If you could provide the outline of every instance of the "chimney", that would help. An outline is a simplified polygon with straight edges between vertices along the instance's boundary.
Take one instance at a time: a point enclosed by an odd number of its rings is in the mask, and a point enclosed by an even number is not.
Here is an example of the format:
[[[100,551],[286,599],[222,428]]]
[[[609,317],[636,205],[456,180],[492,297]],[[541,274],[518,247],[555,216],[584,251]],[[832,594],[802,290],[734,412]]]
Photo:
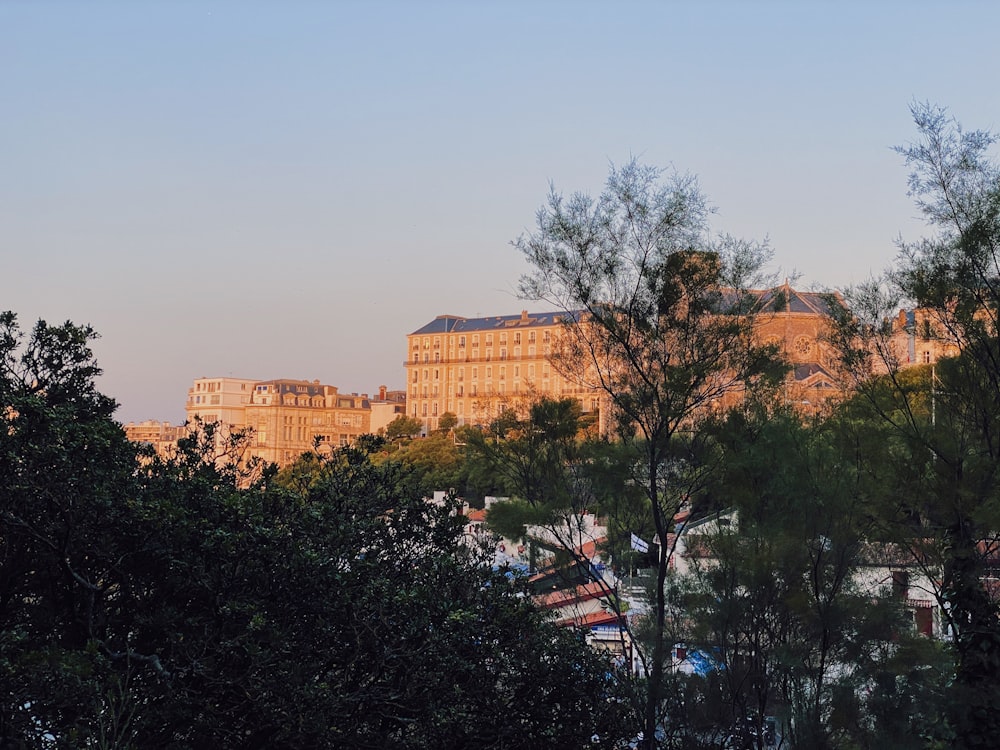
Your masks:
[[[378,391],[378,397],[380,401],[385,401],[387,397],[387,386],[383,385],[380,385]]]
[[[527,323],[528,321],[528,314],[527,310],[522,310],[521,315],[521,323]]]

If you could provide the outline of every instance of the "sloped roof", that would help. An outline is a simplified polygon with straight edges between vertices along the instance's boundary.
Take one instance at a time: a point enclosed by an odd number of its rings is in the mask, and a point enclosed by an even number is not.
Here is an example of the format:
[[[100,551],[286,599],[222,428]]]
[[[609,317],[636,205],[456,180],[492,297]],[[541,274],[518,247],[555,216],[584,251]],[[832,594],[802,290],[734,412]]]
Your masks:
[[[556,622],[557,625],[563,627],[581,627],[588,628],[600,625],[617,624],[624,626],[625,622],[624,616],[608,611],[602,611],[600,612],[594,612],[584,615],[563,619]]]
[[[815,362],[797,364],[794,369],[794,379],[797,383],[814,388],[828,388],[835,389],[837,380],[833,374],[824,366]]]
[[[520,314],[469,318],[451,315],[441,315],[422,327],[414,331],[410,335],[451,333],[504,330],[511,328],[519,328],[556,325],[569,314],[562,312],[531,313],[524,311]]]
[[[597,581],[580,586],[556,590],[536,598],[536,602],[541,609],[554,609],[608,596],[607,586]]]
[[[760,300],[759,312],[813,314],[831,316],[833,312],[832,304],[843,304],[839,294],[832,292],[806,292],[797,290],[786,284],[766,290],[757,290],[752,293]]]

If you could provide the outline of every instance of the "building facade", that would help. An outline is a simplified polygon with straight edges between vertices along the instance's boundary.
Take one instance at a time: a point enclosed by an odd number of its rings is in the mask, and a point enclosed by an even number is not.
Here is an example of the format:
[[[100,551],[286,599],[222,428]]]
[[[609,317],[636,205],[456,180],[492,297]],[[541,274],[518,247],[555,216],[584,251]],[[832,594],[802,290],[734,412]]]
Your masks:
[[[440,316],[407,336],[407,414],[422,421],[427,432],[436,429],[439,417],[447,411],[456,415],[459,424],[485,424],[503,408],[526,398],[577,398],[586,412],[599,412],[603,398],[599,391],[557,372],[549,360],[564,326],[564,314],[523,312],[519,315],[466,318],[450,315]],[[830,398],[843,393],[835,373],[833,349],[826,343],[830,320],[830,305],[838,302],[837,297],[822,293],[797,291],[787,284],[779,287],[751,292],[759,301],[754,333],[759,342],[773,344],[792,366],[783,395],[788,402],[805,411],[814,411]]]
[[[173,425],[169,422],[163,422],[152,420],[137,423],[131,422],[122,426],[128,440],[137,443],[143,443],[152,446],[157,453],[162,456],[168,456],[173,452],[178,440],[186,435],[188,431],[184,425]]]
[[[759,343],[773,345],[791,368],[787,376],[782,396],[787,403],[806,413],[815,412],[829,399],[841,396],[844,392],[843,385],[837,373],[837,355],[828,340],[831,329],[832,305],[844,305],[843,300],[837,294],[797,291],[786,282],[783,286],[754,292],[759,300],[754,326],[754,336]]]
[[[314,381],[283,379],[261,381],[235,378],[201,378],[195,380],[187,395],[186,414],[189,423],[198,420],[221,423],[223,430],[220,439],[227,433],[244,430],[248,432],[249,444],[247,454],[283,466],[292,462],[305,452],[317,449],[322,453],[350,444],[360,435],[371,432],[372,402],[366,394],[340,393],[337,387]]]
[[[545,396],[557,398],[574,397],[581,401],[584,411],[598,411],[600,402],[597,393],[561,375],[551,364],[550,355],[563,325],[560,313],[531,313],[523,310],[520,315],[467,318],[443,314],[407,336],[406,381],[407,415],[422,420],[426,432],[437,429],[439,419],[446,411],[455,414],[459,424],[485,424],[505,408],[513,407],[526,398]]]

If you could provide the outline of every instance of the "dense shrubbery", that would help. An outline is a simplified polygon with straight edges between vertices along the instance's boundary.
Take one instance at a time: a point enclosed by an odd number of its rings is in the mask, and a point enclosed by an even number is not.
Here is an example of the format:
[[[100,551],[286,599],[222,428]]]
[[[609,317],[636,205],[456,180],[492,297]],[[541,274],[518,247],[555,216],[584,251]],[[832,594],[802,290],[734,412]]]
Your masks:
[[[183,442],[175,458],[162,460],[130,445],[111,417],[115,403],[95,390],[88,328],[38,325],[22,346],[14,315],[6,314],[0,334],[0,504],[0,746],[77,748],[326,747],[415,748],[545,746],[611,746],[624,735],[622,707],[608,663],[570,632],[557,629],[535,610],[516,583],[491,568],[476,549],[460,544],[461,522],[447,509],[427,505],[394,461],[371,462],[375,439],[280,476],[266,469],[250,483],[217,457],[219,446],[211,427]]]

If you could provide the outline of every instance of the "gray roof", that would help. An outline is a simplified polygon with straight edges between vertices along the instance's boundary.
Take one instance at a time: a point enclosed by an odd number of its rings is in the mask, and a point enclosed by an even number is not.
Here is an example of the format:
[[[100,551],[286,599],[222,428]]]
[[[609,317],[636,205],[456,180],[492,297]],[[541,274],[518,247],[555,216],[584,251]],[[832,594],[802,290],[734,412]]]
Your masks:
[[[451,315],[441,315],[409,335],[416,335],[507,330],[513,328],[525,328],[555,325],[573,313],[557,312],[534,313],[522,312],[521,314],[472,318],[467,318]]]

